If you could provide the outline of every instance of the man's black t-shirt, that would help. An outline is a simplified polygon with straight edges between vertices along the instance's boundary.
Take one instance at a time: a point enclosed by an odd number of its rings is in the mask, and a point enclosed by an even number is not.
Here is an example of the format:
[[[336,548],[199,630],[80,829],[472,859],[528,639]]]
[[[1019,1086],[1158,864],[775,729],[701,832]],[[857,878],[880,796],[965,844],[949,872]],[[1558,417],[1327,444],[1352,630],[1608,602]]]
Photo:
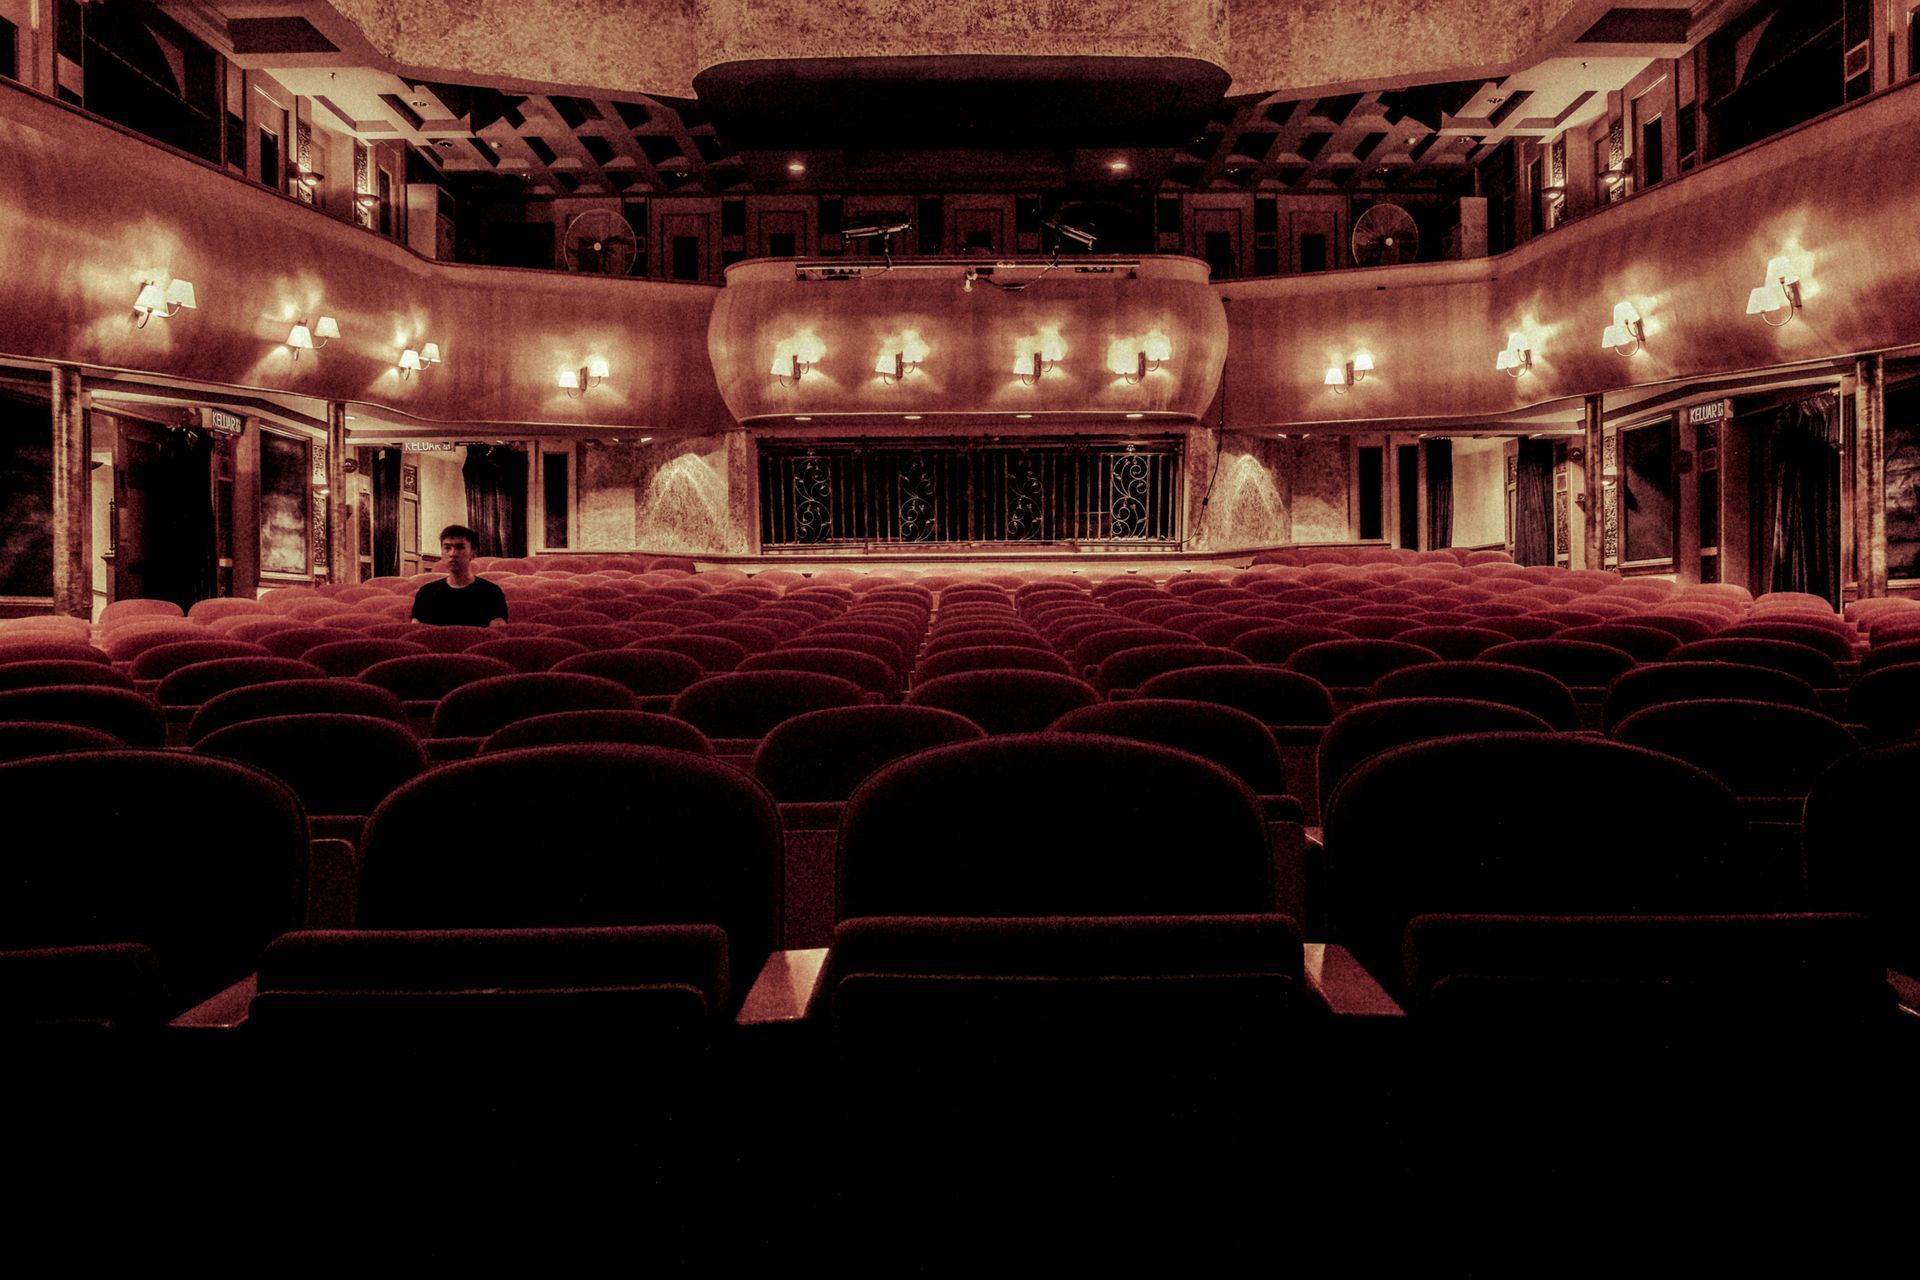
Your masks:
[[[495,584],[479,577],[464,588],[453,588],[445,578],[425,584],[416,594],[411,616],[421,622],[434,625],[456,625],[487,626],[494,619],[508,619],[508,607],[503,591]]]

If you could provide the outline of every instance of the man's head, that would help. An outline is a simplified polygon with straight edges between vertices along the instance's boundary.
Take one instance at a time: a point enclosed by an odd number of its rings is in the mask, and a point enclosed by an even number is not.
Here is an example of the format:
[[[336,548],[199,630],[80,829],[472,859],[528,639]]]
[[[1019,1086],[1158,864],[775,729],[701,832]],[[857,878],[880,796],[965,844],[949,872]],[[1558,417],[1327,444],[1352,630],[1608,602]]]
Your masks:
[[[441,565],[452,577],[463,578],[470,573],[477,537],[471,529],[463,525],[455,524],[444,528],[440,533]]]

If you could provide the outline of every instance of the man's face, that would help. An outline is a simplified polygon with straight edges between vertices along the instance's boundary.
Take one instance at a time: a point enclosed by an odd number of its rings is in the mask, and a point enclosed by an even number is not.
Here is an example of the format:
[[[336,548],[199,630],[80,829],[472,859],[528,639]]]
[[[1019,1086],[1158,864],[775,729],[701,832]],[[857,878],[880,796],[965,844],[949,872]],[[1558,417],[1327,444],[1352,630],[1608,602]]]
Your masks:
[[[442,565],[450,572],[464,572],[469,566],[473,558],[473,550],[468,540],[464,538],[451,538],[441,540]]]

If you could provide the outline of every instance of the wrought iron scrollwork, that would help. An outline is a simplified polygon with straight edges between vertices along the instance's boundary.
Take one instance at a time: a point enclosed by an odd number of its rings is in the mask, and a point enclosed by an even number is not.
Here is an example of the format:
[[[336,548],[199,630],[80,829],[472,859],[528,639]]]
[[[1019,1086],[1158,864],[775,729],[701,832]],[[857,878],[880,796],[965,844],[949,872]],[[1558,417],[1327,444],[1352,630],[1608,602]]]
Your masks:
[[[1031,453],[1022,451],[1011,456],[1007,464],[1007,535],[1014,540],[1036,540],[1042,537],[1042,485],[1039,468]]]
[[[1110,497],[1111,533],[1114,538],[1145,537],[1148,532],[1147,524],[1149,488],[1149,461],[1139,454],[1133,446],[1128,446],[1125,453],[1113,457]]]
[[[793,473],[794,497],[794,533],[796,541],[806,543],[825,542],[832,536],[832,482],[826,460],[810,450],[804,458],[797,460]]]
[[[923,455],[915,452],[906,459],[899,474],[899,500],[898,505],[899,527],[902,539],[909,542],[932,541],[936,537],[937,521],[935,512],[936,480],[934,472]]]

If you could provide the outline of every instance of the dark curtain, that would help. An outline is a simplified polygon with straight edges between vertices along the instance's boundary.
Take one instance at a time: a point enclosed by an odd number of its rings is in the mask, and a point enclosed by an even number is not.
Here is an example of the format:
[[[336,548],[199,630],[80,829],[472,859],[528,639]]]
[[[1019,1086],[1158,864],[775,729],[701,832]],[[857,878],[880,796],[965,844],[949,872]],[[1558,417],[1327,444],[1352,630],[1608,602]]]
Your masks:
[[[526,554],[524,519],[527,482],[527,453],[505,446],[468,445],[463,471],[467,496],[468,523],[477,537],[476,554],[494,556],[520,556]]]
[[[398,448],[386,448],[378,451],[372,470],[373,508],[373,571],[376,576],[396,576],[400,570],[400,545],[399,532],[402,454]]]
[[[1428,495],[1427,546],[1431,549],[1442,549],[1452,546],[1453,485],[1452,480],[1453,449],[1450,439],[1430,439],[1424,442]]]
[[[1767,435],[1771,457],[1769,506],[1771,512],[1772,590],[1808,592],[1838,603],[1839,575],[1839,419],[1836,396],[1823,394],[1783,406],[1772,413]]]
[[[1523,440],[1518,445],[1515,504],[1514,561],[1522,565],[1552,565],[1555,561],[1553,503],[1554,495],[1554,448],[1552,442]]]
[[[169,600],[185,609],[197,601],[215,596],[217,589],[217,559],[210,469],[213,441],[196,431],[168,429],[158,449],[147,489],[146,523],[143,532],[145,551],[145,592],[149,598]]]

